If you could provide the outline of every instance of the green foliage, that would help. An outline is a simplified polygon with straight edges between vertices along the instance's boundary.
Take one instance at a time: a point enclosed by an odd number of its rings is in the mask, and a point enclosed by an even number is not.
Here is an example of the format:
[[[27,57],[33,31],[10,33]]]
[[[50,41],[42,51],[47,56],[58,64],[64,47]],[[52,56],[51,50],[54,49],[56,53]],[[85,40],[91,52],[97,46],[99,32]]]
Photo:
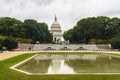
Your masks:
[[[73,34],[74,36],[73,32],[74,34],[73,30],[74,31],[73,29],[68,30],[70,31],[64,32],[63,36],[66,41],[69,40],[71,41],[69,42],[73,42],[74,40],[73,36],[74,38]]]
[[[0,36],[0,50],[2,50],[2,46],[3,48],[2,44],[6,37],[7,38],[6,36]]]
[[[32,39],[20,38],[16,38],[16,41],[22,43],[32,43]]]
[[[65,32],[64,35],[65,40],[69,40],[72,43],[89,43],[94,42],[92,43],[100,44],[107,43],[109,39],[113,38],[116,35],[120,33],[120,19],[118,18],[112,18],[112,19],[108,17],[102,16],[98,17],[90,17],[83,19],[79,20],[76,25],[76,26],[73,27],[73,29],[71,29]],[[91,41],[91,39],[95,39],[95,41]]]
[[[7,47],[8,50],[11,50],[17,48],[18,44],[18,43],[15,38],[11,37],[7,37],[2,41],[1,45],[5,47]]]
[[[22,38],[22,41],[20,42],[31,43],[31,39],[33,44],[34,43],[37,41],[41,42],[42,43],[48,43],[52,41],[52,34],[49,33],[51,32],[49,32],[47,24],[43,23],[39,23],[35,20],[31,19],[27,19],[23,22],[14,18],[8,17],[1,17],[0,20],[0,35],[5,36],[10,36],[16,38]]]
[[[10,50],[17,48],[18,44],[18,42],[14,39],[16,38],[4,36],[0,36],[0,49],[2,49],[2,47],[6,47],[9,51]]]
[[[90,39],[89,42],[91,44],[96,44],[96,39]]]
[[[108,42],[106,40],[98,39],[90,39],[89,42],[91,44],[104,44]]]
[[[0,20],[0,35],[7,36],[20,37],[24,36],[21,34],[23,33],[22,26],[22,22],[14,18],[6,17],[1,17]]]
[[[97,38],[96,44],[106,44],[108,42],[106,40],[98,39]]]
[[[115,37],[120,37],[120,31],[119,34],[115,35]]]
[[[2,50],[2,45],[0,43],[0,50]]]
[[[116,49],[120,49],[120,37],[116,37],[111,39],[110,40],[110,41],[112,48]]]
[[[47,42],[51,42],[52,40],[52,36],[49,31],[47,25],[44,23],[38,23],[37,21],[30,19],[26,20],[25,19],[23,26],[25,27],[26,31],[26,37],[32,39],[34,44],[35,43],[37,42],[35,41],[38,41],[42,43]]]
[[[8,38],[5,36],[0,36],[0,45],[2,43],[5,38]]]

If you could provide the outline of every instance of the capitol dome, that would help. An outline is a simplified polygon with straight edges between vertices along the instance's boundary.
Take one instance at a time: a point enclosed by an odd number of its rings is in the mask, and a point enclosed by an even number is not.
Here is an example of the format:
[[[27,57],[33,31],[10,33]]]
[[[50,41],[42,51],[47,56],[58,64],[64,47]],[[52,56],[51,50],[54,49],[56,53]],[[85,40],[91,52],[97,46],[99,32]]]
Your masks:
[[[57,20],[57,17],[55,15],[55,19],[51,26],[50,31],[52,33],[53,37],[53,41],[60,41],[62,37],[62,32],[61,27]]]

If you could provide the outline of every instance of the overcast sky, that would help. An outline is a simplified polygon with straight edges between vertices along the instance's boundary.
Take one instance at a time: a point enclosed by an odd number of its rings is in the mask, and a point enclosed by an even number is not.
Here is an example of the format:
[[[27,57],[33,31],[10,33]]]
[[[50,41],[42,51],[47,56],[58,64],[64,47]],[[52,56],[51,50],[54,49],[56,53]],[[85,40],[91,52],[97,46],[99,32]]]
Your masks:
[[[49,28],[54,20],[54,15],[56,14],[58,18],[58,21],[61,25],[63,31],[65,31],[71,28],[75,25],[77,21],[83,18],[95,16],[103,16],[116,17],[120,17],[120,0],[0,0],[0,16],[8,16],[16,18],[20,20],[24,21],[24,19],[34,19],[40,22],[46,22],[48,24]]]

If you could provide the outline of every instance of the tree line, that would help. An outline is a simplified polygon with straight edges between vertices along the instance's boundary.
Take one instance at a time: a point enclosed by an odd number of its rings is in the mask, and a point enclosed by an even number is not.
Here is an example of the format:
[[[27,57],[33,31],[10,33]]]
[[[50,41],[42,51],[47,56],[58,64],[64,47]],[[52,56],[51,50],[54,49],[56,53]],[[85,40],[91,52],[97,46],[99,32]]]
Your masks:
[[[79,20],[75,26],[71,29],[63,33],[65,34],[63,35],[65,39],[65,40],[69,40],[72,43],[79,43],[92,44],[90,43],[97,44],[104,44],[111,43],[113,45],[115,44],[117,38],[117,42],[116,44],[119,46],[116,48],[120,48],[120,40],[118,40],[119,38],[117,37],[120,37],[120,18],[114,17],[115,18],[111,18],[104,16],[101,16],[97,17],[90,17]]]
[[[3,42],[6,38],[7,36],[7,39],[12,39],[14,38],[17,42],[28,43],[37,43],[35,42],[44,43],[50,43],[52,40],[52,34],[49,32],[48,27],[46,23],[40,23],[35,20],[31,19],[27,19],[23,21],[23,22],[14,18],[8,17],[0,17],[0,47],[3,43],[2,40]],[[8,43],[7,45],[9,45]]]

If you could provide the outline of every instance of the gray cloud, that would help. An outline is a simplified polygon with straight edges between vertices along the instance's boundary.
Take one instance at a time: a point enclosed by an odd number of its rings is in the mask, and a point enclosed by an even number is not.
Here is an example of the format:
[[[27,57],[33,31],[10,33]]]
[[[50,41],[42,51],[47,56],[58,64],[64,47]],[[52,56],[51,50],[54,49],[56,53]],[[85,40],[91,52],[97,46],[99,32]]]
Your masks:
[[[40,6],[43,5],[48,5],[54,1],[52,0],[30,0],[32,1],[38,5]]]
[[[62,28],[64,31],[69,29],[73,27],[76,23],[76,22],[82,18],[84,18],[92,16],[105,16],[114,17],[112,16],[120,17],[120,6],[119,8],[120,1],[118,0],[0,0],[0,16],[9,16],[14,17],[18,19],[23,20],[27,18],[30,18],[35,19],[41,22],[45,22],[50,26],[54,19],[54,15],[56,14],[58,18],[59,23],[61,24]]]

